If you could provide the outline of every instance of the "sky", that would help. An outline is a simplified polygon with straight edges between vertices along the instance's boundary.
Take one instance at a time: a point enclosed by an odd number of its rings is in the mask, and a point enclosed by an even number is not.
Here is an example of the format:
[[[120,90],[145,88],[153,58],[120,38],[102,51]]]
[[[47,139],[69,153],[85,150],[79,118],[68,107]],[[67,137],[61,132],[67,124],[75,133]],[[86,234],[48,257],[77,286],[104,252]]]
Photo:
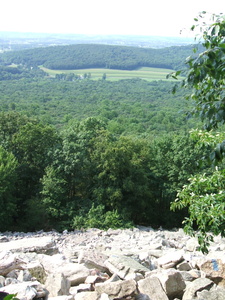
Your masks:
[[[109,34],[163,36],[179,36],[182,30],[182,36],[189,35],[189,29],[194,22],[193,20],[202,10],[212,13],[225,13],[225,0],[186,0],[106,0],[1,0],[0,17],[0,31],[51,33],[95,34]]]

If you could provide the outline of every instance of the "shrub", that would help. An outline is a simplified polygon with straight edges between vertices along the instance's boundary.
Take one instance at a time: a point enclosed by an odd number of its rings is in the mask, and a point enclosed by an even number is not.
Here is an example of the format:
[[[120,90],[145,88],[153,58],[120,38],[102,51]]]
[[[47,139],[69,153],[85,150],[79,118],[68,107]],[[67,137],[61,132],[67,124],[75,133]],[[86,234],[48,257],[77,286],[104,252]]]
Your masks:
[[[100,205],[96,206],[96,208],[93,204],[90,210],[89,210],[87,214],[82,213],[82,214],[83,215],[74,217],[73,222],[73,228],[79,229],[84,228],[91,228],[106,229],[110,228],[114,229],[121,228],[129,228],[133,226],[131,222],[126,220],[119,214],[117,210],[110,211],[106,211],[104,205]]]

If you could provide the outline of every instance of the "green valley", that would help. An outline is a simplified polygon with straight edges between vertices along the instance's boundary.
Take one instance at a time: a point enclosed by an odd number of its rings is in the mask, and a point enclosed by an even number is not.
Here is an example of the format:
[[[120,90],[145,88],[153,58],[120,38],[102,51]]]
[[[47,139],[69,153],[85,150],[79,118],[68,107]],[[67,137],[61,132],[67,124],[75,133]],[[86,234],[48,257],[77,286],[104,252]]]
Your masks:
[[[169,69],[155,68],[147,67],[143,67],[139,69],[135,70],[128,71],[126,70],[104,69],[98,68],[87,69],[65,70],[53,70],[43,67],[41,67],[42,70],[51,76],[55,77],[56,74],[69,74],[73,73],[77,75],[82,77],[85,73],[86,75],[90,74],[90,79],[97,80],[102,79],[104,73],[106,75],[106,79],[112,81],[120,80],[123,79],[127,79],[138,78],[149,81],[158,80],[166,80],[166,76],[173,70]]]

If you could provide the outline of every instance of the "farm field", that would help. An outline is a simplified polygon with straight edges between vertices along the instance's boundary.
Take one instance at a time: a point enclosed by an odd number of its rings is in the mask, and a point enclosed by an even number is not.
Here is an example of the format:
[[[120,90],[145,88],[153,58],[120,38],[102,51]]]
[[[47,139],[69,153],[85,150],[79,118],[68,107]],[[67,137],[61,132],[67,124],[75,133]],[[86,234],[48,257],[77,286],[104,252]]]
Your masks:
[[[166,78],[167,75],[173,71],[170,69],[155,68],[147,67],[143,67],[137,70],[126,70],[104,69],[99,68],[101,69],[96,68],[88,69],[65,70],[54,70],[48,69],[44,67],[41,67],[41,69],[53,77],[57,74],[62,74],[62,73],[66,74],[73,73],[79,75],[87,74],[90,73],[91,75],[91,79],[93,80],[97,80],[102,79],[103,74],[106,74],[106,80],[113,81],[115,81],[123,79],[127,79],[138,78],[149,81],[160,80],[171,80]]]

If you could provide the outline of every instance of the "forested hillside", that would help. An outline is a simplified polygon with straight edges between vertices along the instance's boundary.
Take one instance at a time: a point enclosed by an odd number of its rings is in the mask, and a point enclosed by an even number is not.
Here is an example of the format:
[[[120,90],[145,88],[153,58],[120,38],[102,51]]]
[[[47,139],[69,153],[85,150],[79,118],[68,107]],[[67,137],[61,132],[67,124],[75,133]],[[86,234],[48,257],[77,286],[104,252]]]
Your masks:
[[[177,46],[159,49],[141,48],[136,47],[104,45],[84,44],[79,44],[81,45],[56,46],[31,49],[21,51],[7,52],[0,55],[0,62],[3,64],[20,64],[31,67],[36,67],[42,65],[47,68],[61,70],[68,70],[90,68],[105,68],[112,69],[133,70],[144,66],[147,67],[153,67],[173,69],[178,69],[183,67],[185,58],[191,53],[192,46]]]

